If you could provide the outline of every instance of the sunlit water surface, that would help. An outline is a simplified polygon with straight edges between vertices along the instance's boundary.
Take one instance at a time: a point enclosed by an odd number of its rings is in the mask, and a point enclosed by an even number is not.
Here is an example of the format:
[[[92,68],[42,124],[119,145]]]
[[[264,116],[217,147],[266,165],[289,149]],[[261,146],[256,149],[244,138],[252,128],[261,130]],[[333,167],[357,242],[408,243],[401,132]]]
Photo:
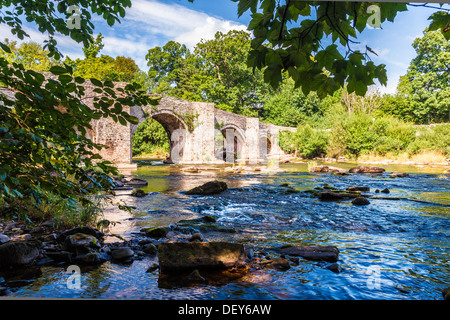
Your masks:
[[[329,263],[300,260],[300,264],[285,271],[268,270],[253,272],[240,280],[218,285],[175,286],[168,288],[160,283],[158,272],[146,273],[147,268],[158,259],[147,257],[126,266],[109,262],[97,267],[82,270],[81,289],[68,289],[66,266],[41,266],[42,274],[28,285],[14,290],[10,296],[28,297],[83,298],[144,299],[396,299],[442,299],[441,290],[450,285],[450,179],[442,174],[443,168],[405,166],[385,167],[387,171],[381,175],[355,174],[347,176],[337,176],[330,174],[312,174],[307,172],[306,164],[285,164],[280,166],[285,172],[271,173],[252,172],[237,174],[224,173],[210,168],[199,173],[186,173],[173,166],[159,165],[140,167],[135,174],[150,184],[143,189],[150,194],[142,198],[130,197],[130,191],[119,191],[114,201],[136,207],[131,214],[110,207],[106,212],[107,218],[118,223],[109,230],[127,239],[132,239],[134,232],[145,226],[167,226],[180,220],[194,218],[207,214],[216,217],[218,223],[238,229],[237,234],[219,233],[204,234],[207,240],[237,241],[258,248],[273,248],[283,245],[334,245],[340,249],[339,263],[343,272],[334,273],[326,268]],[[300,192],[327,184],[340,189],[352,186],[368,186],[371,190],[368,195],[400,199],[372,199],[369,206],[353,206],[349,201],[335,202],[322,202],[306,193],[286,193],[284,183]],[[213,179],[219,179],[227,182],[230,189],[219,195],[205,197],[184,195],[183,191]],[[391,171],[409,172],[411,176],[404,178],[389,178]],[[390,194],[375,194],[375,189],[390,188]],[[108,237],[107,241],[118,241],[113,237]]]

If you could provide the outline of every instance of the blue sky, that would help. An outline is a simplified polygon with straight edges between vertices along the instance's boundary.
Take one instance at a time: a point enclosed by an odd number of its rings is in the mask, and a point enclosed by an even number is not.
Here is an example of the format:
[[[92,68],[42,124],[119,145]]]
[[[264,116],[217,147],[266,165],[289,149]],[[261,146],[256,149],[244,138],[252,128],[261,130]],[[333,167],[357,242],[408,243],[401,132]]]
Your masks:
[[[211,39],[217,31],[227,32],[232,29],[245,30],[250,20],[249,13],[237,18],[237,3],[230,0],[195,0],[193,4],[185,0],[132,0],[133,7],[128,9],[126,17],[122,19],[122,23],[110,27],[100,18],[94,16],[95,32],[103,34],[105,46],[102,53],[115,57],[124,56],[133,58],[142,70],[147,70],[145,58],[148,49],[158,46],[163,46],[167,41],[174,40],[185,44],[191,49],[202,39]],[[381,92],[394,92],[400,75],[405,74],[411,60],[415,57],[415,52],[411,45],[415,38],[421,36],[423,31],[429,24],[428,17],[435,11],[428,8],[410,7],[408,11],[399,13],[394,23],[387,22],[382,25],[382,29],[366,29],[358,38],[362,46],[369,45],[379,56],[373,56],[372,60],[377,64],[385,63],[388,71],[388,87],[380,88]],[[73,59],[83,56],[80,44],[64,37],[57,37],[60,50]],[[32,25],[27,25],[27,30],[33,40],[41,43],[45,40],[46,36],[42,34]],[[14,39],[10,34],[6,25],[0,25],[0,37]]]

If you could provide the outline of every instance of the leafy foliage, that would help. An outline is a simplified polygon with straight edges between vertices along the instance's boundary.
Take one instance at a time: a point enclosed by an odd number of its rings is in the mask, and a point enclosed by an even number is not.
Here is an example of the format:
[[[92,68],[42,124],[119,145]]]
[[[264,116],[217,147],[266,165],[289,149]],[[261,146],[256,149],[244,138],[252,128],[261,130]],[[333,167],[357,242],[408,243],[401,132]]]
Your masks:
[[[105,147],[91,141],[88,136],[92,121],[104,117],[109,117],[125,126],[128,122],[136,123],[137,119],[129,115],[126,111],[130,106],[155,105],[158,101],[150,97],[135,84],[129,84],[119,87],[109,80],[101,81],[93,77],[89,81],[75,75],[72,67],[61,62],[49,68],[50,73],[37,72],[26,68],[21,60],[8,59],[13,53],[8,44],[0,43],[3,53],[0,58],[0,194],[2,201],[11,204],[18,198],[33,200],[38,205],[44,201],[51,202],[51,197],[57,196],[74,204],[88,205],[92,202],[87,195],[94,191],[111,186],[110,174],[117,174],[116,168],[109,162],[102,159],[98,151]],[[5,23],[12,27],[12,33],[22,39],[27,35],[22,26],[21,15],[25,16],[28,22],[36,23],[40,31],[49,33],[49,39],[44,47],[48,52],[49,59],[60,59],[54,36],[56,32],[66,35],[88,47],[92,40],[93,25],[91,21],[91,12],[100,15],[111,25],[125,15],[125,8],[131,6],[131,1],[74,1],[70,3],[81,7],[81,29],[69,29],[66,24],[68,3],[39,0],[31,4],[27,1],[0,1],[1,14],[0,23]],[[86,97],[86,86],[91,88],[96,96]],[[88,97],[93,99],[91,104],[87,102]],[[13,8],[9,12],[6,8]]]
[[[348,83],[348,93],[356,92],[360,97],[367,92],[367,88],[376,80],[386,86],[387,78],[385,64],[375,65],[369,58],[375,52],[367,45],[364,50],[355,50],[358,35],[364,31],[372,14],[370,6],[376,3],[367,2],[317,1],[233,0],[238,3],[238,16],[251,11],[251,20],[247,28],[253,32],[254,38],[251,43],[251,50],[248,59],[248,65],[254,69],[262,70],[266,81],[276,88],[282,81],[283,73],[287,72],[306,95],[311,91],[315,91],[322,98]],[[399,12],[407,10],[408,3],[379,2],[380,22],[393,21]],[[439,11],[430,17],[432,30],[440,30],[449,39],[449,12]]]
[[[192,53],[184,46],[172,41],[168,42],[164,47],[156,47],[150,50],[146,57],[150,66],[149,75],[157,80],[158,84],[154,91],[194,101],[203,101],[214,102],[219,107],[232,112],[253,116],[258,115],[261,103],[270,89],[264,82],[262,73],[253,73],[251,69],[247,67],[246,60],[250,47],[250,36],[247,32],[233,30],[225,34],[217,32],[213,40],[203,40],[197,44]]]
[[[407,100],[407,104],[404,105],[404,113],[408,113],[414,121],[418,123],[437,122],[442,122],[450,119],[450,42],[438,31],[430,31],[426,30],[423,37],[416,38],[412,45],[416,51],[417,55],[411,62],[406,75],[402,77],[398,86],[399,94]]]
[[[169,153],[169,141],[167,133],[162,126],[155,120],[150,118],[144,121],[136,130],[133,136],[132,144],[132,148],[133,156],[149,155],[156,152],[160,152]]]

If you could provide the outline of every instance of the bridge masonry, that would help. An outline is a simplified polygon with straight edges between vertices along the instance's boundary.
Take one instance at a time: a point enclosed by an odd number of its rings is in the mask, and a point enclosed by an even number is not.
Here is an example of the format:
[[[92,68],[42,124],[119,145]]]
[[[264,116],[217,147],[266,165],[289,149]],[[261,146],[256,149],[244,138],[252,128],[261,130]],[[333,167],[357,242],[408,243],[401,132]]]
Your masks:
[[[213,103],[194,102],[166,96],[162,96],[159,105],[155,106],[135,107],[125,110],[140,120],[136,126],[132,124],[122,125],[108,118],[103,118],[92,121],[91,139],[95,142],[108,146],[108,148],[101,150],[100,154],[103,158],[112,162],[120,167],[133,167],[132,138],[138,126],[149,118],[155,119],[163,126],[167,133],[170,141],[170,156],[168,161],[177,164],[215,164],[230,163],[263,164],[284,154],[278,145],[278,133],[285,130],[294,131],[296,128],[282,127],[260,122],[258,118],[251,118],[217,109]]]

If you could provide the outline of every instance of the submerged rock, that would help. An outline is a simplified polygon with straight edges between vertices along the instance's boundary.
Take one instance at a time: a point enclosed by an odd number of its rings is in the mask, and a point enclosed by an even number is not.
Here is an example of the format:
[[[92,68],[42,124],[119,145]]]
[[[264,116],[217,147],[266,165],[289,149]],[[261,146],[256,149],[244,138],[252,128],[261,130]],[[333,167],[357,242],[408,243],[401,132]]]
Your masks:
[[[245,254],[243,245],[238,243],[222,242],[174,242],[172,243],[162,243],[158,245],[158,252],[159,264],[161,273],[173,273],[191,271],[196,269],[203,270],[225,269],[240,266],[245,264]]]
[[[283,258],[277,258],[271,261],[269,265],[269,266],[281,271],[285,271],[291,268],[289,261]]]
[[[334,262],[338,261],[339,255],[339,251],[337,247],[333,246],[284,246],[275,250],[280,253],[293,256],[299,256],[307,260],[322,261]]]
[[[77,255],[74,262],[85,265],[96,265],[101,264],[109,259],[106,253],[96,252],[89,252],[89,253]]]
[[[132,191],[131,196],[138,197],[143,197],[147,195],[148,194],[144,191],[140,189],[136,189]]]
[[[232,233],[236,233],[236,230],[234,228],[221,226],[214,222],[217,220],[211,216],[202,216],[204,217],[194,219],[182,220],[178,221],[175,226],[174,230],[184,233],[188,233],[192,234],[202,232],[215,232]]]
[[[343,270],[343,268],[339,265],[337,263],[333,263],[333,264],[328,265],[326,268],[331,271],[335,273],[341,273]]]
[[[134,252],[131,248],[127,247],[122,247],[111,251],[111,255],[112,259],[122,261],[120,260],[125,260],[134,256]]]
[[[211,195],[220,193],[228,189],[228,185],[224,182],[215,180],[216,181],[211,181],[187,191],[185,193],[189,195]]]
[[[356,167],[349,169],[349,173],[381,173],[385,172],[385,170],[384,168],[368,166],[359,166],[357,167]]]
[[[404,173],[394,172],[393,173],[392,172],[390,176],[391,178],[400,177],[406,177],[410,175],[408,173]]]

